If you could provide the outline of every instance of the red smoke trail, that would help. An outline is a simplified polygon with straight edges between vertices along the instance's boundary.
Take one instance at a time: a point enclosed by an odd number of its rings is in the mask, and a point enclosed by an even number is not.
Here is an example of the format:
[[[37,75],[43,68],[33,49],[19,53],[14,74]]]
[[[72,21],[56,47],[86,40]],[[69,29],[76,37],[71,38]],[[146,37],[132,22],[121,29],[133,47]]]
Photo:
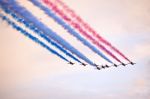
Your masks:
[[[102,37],[88,24],[82,20],[80,16],[79,16],[72,10],[64,3],[60,0],[55,0],[55,5],[56,3],[59,4],[61,7],[62,5],[63,10],[66,12],[68,13],[66,14],[70,14],[70,16],[74,19],[72,20],[70,19],[65,17],[63,18],[67,21],[71,21],[69,22],[75,21],[73,22],[77,21],[76,22],[81,24],[82,25],[77,24],[80,25],[77,27],[82,27],[88,31],[89,33],[93,33],[91,34],[96,37],[99,41],[103,42],[104,44],[108,46],[113,50],[119,54],[121,56],[128,61],[130,61],[127,57],[116,48],[112,45],[110,44],[112,43],[110,43]],[[49,0],[42,0],[48,3],[49,2],[51,1]],[[62,11],[61,12],[62,14]]]
[[[64,12],[59,9],[55,4],[50,1],[46,0],[43,0],[43,2],[47,5],[54,11],[58,14],[66,21],[69,23],[80,32],[83,34],[81,35],[83,35],[87,38],[89,39],[96,45],[101,49],[103,50],[111,56],[116,60],[119,62],[121,62],[117,57],[108,50],[102,45],[91,36],[85,31],[76,23],[75,22],[71,22],[71,19],[67,16],[64,14]]]

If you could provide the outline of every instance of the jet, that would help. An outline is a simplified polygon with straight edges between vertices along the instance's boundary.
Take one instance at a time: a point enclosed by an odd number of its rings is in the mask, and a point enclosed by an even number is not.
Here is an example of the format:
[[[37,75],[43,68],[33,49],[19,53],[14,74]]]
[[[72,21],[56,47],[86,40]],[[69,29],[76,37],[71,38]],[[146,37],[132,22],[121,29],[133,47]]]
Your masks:
[[[109,68],[111,66],[105,65],[106,68]]]
[[[97,66],[95,67],[99,70],[101,70],[101,68]]]
[[[101,65],[103,66],[101,67],[105,69],[105,66]]]
[[[133,65],[137,63],[130,62],[129,64]]]
[[[113,66],[117,67],[119,66],[115,64]]]
[[[128,64],[122,63],[121,64],[121,65],[126,66]]]
[[[102,68],[98,67],[100,65],[94,64],[98,70],[102,70],[100,69]]]
[[[68,64],[74,65],[76,63],[74,63],[70,61]]]
[[[82,63],[81,64],[81,65],[86,66],[88,64]]]

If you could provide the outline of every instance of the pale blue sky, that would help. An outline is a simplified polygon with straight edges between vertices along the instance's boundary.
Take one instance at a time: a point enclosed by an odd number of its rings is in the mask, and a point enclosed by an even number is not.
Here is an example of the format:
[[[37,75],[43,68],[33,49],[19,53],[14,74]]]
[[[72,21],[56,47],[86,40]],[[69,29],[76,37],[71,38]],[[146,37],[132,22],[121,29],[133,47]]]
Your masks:
[[[91,67],[82,67],[81,65],[77,65],[71,66],[57,57],[47,51],[30,40],[26,38],[18,32],[14,30],[4,22],[0,21],[0,63],[0,99],[114,99],[118,98],[127,99],[150,99],[150,78],[149,74],[150,70],[150,33],[150,4],[149,0],[81,0],[63,0],[72,8],[84,19],[102,35],[114,45],[134,61],[138,64],[132,66],[113,68],[98,71]],[[77,47],[80,46],[79,50],[97,62],[103,62],[101,59],[89,52],[89,53],[86,52],[88,49],[81,45],[72,38],[67,38],[72,40],[72,44]],[[48,25],[58,32],[65,32],[59,26],[58,30],[57,24],[53,22],[54,24]],[[28,6],[27,0],[20,0],[21,4],[24,4],[24,6]],[[47,20],[47,16],[41,14],[38,16],[42,17],[44,22]],[[65,39],[65,36],[69,37],[71,36],[66,33],[61,34]],[[36,9],[35,8],[30,6],[30,8]]]

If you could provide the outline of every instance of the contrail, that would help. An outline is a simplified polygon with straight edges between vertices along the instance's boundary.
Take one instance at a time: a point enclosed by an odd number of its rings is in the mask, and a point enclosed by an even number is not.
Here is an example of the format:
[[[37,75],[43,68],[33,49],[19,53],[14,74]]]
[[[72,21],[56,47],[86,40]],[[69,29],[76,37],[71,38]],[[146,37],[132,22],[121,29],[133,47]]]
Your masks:
[[[55,4],[60,4],[58,5],[62,6],[63,9],[61,10],[63,10],[68,14],[70,15],[68,16],[71,16],[73,20],[69,20],[72,21],[76,22],[80,25],[78,26],[81,27],[85,29],[97,39],[103,43],[108,46],[114,51],[117,53],[126,60],[130,62],[130,60],[122,53],[109,42],[103,38],[103,37],[98,34],[100,33],[98,33],[88,24],[79,16],[71,9],[64,3],[63,4],[62,0],[55,0]],[[42,1],[48,2],[48,0],[44,0]]]
[[[47,37],[47,36],[42,33],[43,32],[39,30],[34,26],[32,25],[22,18],[18,16],[10,10],[6,8],[2,7],[1,7],[4,11],[6,13],[10,15],[17,21],[23,24],[28,28],[33,31],[35,32],[33,33],[35,33],[42,37],[43,38],[52,45],[59,49],[61,51],[65,53],[65,54],[73,59],[78,62],[81,63],[81,61],[79,60],[70,53],[67,51],[65,49],[55,42]]]
[[[16,29],[18,31],[24,35],[32,40],[37,43],[41,46],[46,49],[50,52],[56,55],[62,59],[68,62],[69,62],[67,59],[54,50],[52,49],[41,41],[37,38],[33,36],[25,30],[23,29],[19,26],[15,24],[15,23],[5,16],[1,14],[0,13],[0,17],[3,21],[4,19],[8,24],[12,26],[12,28]]]
[[[43,0],[44,3],[60,16],[66,21],[73,27],[76,29],[83,35],[88,39],[92,41],[91,42],[97,46],[102,50],[104,51],[116,60],[116,61],[121,62],[115,55],[108,50],[101,44],[100,43],[100,42],[96,40],[84,30],[80,27],[78,23],[71,21],[71,17],[70,19],[67,15],[66,16],[64,12],[57,7],[54,3],[49,0],[50,1],[46,0]],[[32,0],[30,1],[37,2],[36,0]]]
[[[17,14],[24,16],[24,18],[31,22],[31,23],[35,24],[35,26],[43,31],[43,33],[55,41],[60,44],[65,48],[68,50],[69,50],[80,58],[87,62],[89,64],[93,66],[96,66],[94,63],[81,53],[67,42],[57,34],[54,32],[49,28],[39,21],[37,21],[39,20],[35,17],[23,7],[22,7],[15,1],[9,0],[6,2],[7,1],[3,2],[1,1],[2,4],[5,5],[11,9],[12,9],[17,12]]]
[[[110,60],[102,53],[96,48],[92,45],[86,40],[82,37],[78,34],[80,33],[78,33],[71,27],[67,24],[60,18],[54,13],[49,9],[41,4],[41,3],[36,0],[30,0],[31,2],[42,10],[49,16],[52,18],[59,24],[69,33],[75,37],[80,41],[86,46],[99,55],[107,61],[111,63],[113,62]]]

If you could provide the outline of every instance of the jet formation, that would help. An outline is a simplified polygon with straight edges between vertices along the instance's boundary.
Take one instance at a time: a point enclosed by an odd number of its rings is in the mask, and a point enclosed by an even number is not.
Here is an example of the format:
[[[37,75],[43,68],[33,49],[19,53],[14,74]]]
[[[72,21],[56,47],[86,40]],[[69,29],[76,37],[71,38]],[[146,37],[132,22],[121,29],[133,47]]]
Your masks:
[[[114,66],[115,67],[122,66],[120,65],[125,66],[131,64],[131,65],[135,65],[137,63],[131,62],[130,62],[126,64],[125,63],[117,64],[119,65],[115,64],[111,65],[112,66],[106,65],[100,65],[102,66],[96,65],[97,70],[98,69],[99,70],[107,68]]]
[[[102,66],[95,64],[94,64],[98,70],[105,69],[105,68],[114,67],[112,66],[116,67],[120,66],[123,65],[121,66],[126,66],[130,64],[133,65],[137,64],[133,62],[130,62],[126,64],[125,63],[117,64],[119,65],[115,64],[108,66],[110,65],[100,65]],[[68,64],[72,65],[76,64],[70,61]],[[89,64],[82,63],[80,64],[84,66],[88,65]]]

